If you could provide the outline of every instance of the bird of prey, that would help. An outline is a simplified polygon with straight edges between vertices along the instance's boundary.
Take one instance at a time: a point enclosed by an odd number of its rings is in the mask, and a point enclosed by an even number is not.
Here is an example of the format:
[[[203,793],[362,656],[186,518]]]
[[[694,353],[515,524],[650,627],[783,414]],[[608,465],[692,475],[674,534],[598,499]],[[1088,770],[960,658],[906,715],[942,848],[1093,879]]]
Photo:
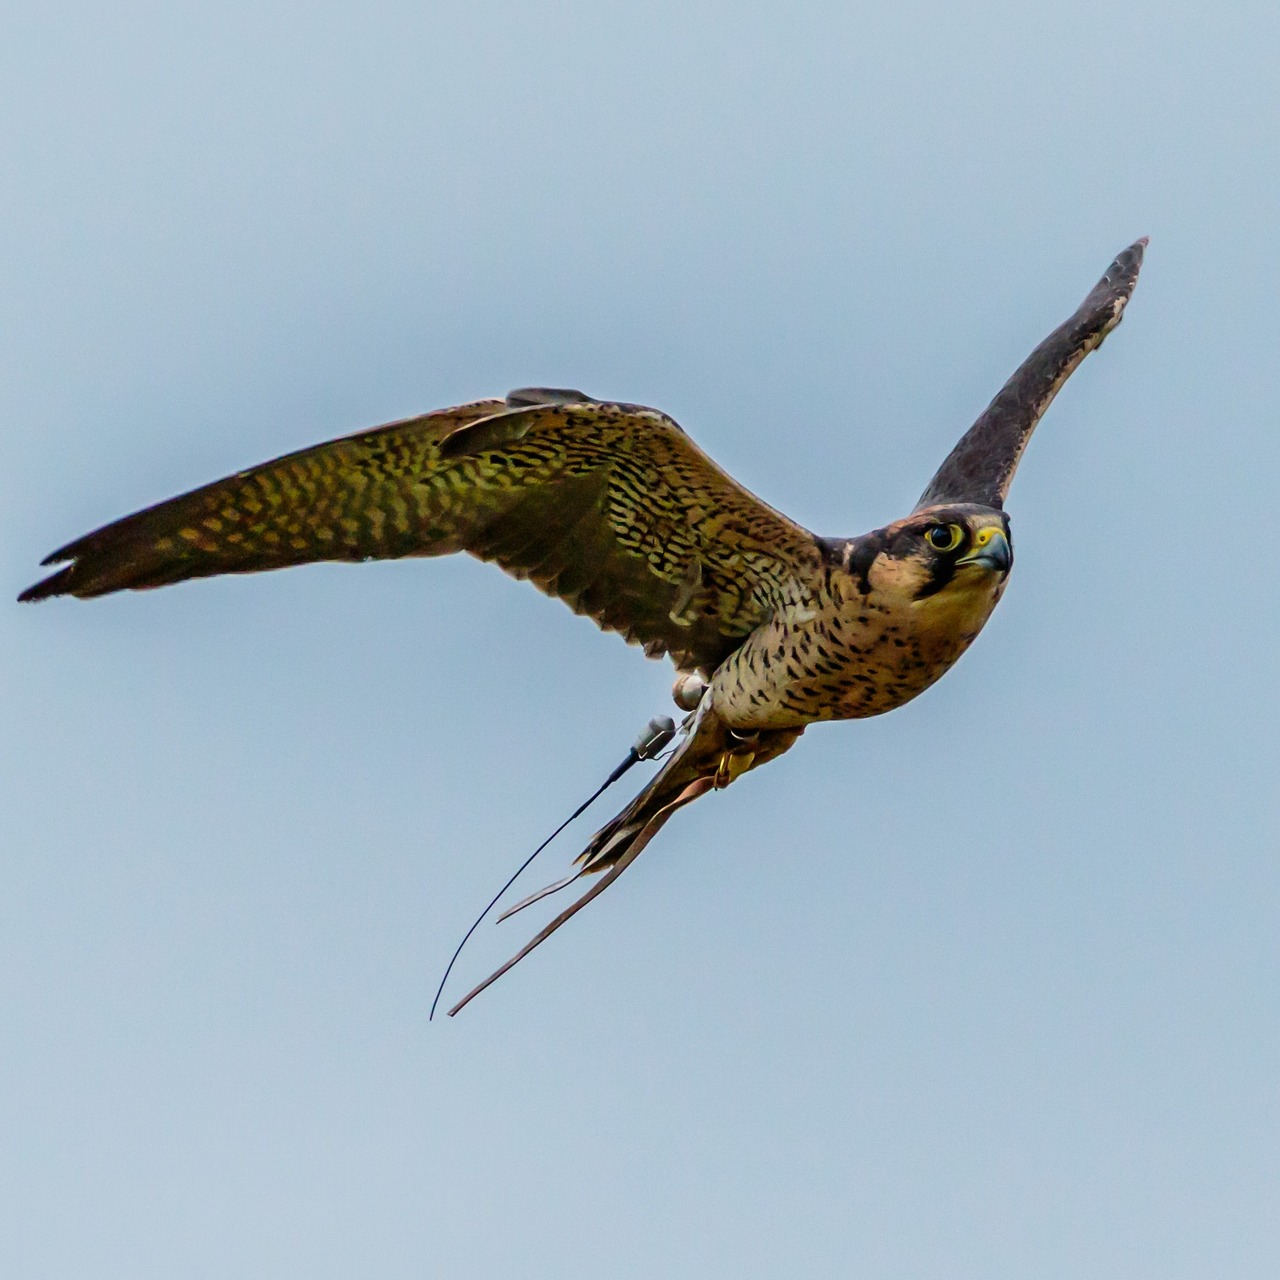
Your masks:
[[[857,537],[819,537],[760,500],[723,471],[664,413],[640,405],[598,400],[573,390],[530,388],[395,422],[290,454],[125,517],[62,547],[44,562],[65,565],[23,593],[22,601],[65,595],[85,598],[212,575],[273,569],[321,560],[349,561],[468,552],[534,584],[655,656],[667,654],[677,669],[674,698],[687,713],[678,745],[649,784],[590,840],[571,879],[601,872],[593,887],[451,1011],[462,1006],[618,877],[676,810],[784,753],[815,722],[873,716],[899,707],[938,680],[976,638],[1004,591],[1014,556],[1004,500],[1032,432],[1064,381],[1120,321],[1142,263],[1145,238],[1122,251],[1076,312],[1033,351],[951,452],[908,515]]]

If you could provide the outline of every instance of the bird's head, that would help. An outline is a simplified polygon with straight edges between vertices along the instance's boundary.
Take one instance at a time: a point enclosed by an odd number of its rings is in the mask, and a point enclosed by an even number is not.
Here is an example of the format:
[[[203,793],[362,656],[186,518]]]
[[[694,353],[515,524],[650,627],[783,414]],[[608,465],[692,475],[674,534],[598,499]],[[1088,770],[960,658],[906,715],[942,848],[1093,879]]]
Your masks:
[[[1008,518],[1002,510],[975,504],[943,504],[917,510],[908,517],[858,538],[850,544],[848,566],[861,592],[901,605],[912,605],[929,612],[942,605],[991,610],[1002,592],[1014,559]]]

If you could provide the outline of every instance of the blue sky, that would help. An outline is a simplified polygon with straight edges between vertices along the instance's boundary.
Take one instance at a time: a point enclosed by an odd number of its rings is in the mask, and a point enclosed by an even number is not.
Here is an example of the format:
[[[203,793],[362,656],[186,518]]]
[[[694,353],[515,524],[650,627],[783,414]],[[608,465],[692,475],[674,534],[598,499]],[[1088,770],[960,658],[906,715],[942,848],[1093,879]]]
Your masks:
[[[621,883],[455,1021],[426,1023],[434,982],[474,912],[668,704],[669,670],[489,567],[467,560],[326,567],[0,612],[0,1271],[13,1276],[883,1277],[1271,1276],[1280,1242],[1276,541],[1280,19],[1273,5],[764,5],[526,6],[48,5],[4,18],[0,294],[0,584],[11,601],[53,546],[124,512],[297,446],[429,408],[537,382],[661,406],[761,496],[820,533],[855,534],[904,514],[945,453],[1025,353],[1071,311],[1120,247],[1150,234],[1148,264],[1124,324],[1069,383],[1034,440],[1009,501],[1019,558],[1007,596],[973,650],[939,686],[888,718],[814,729],[785,759],[679,816]],[[461,963],[458,992],[526,939],[531,920],[482,930]],[[543,860],[550,880],[594,828],[588,818]]]

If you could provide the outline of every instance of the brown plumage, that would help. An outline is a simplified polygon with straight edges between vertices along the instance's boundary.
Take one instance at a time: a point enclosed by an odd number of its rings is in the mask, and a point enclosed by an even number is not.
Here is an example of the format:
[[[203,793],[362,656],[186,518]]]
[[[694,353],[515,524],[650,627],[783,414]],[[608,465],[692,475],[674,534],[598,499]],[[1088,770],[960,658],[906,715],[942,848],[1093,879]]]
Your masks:
[[[19,597],[25,601],[66,594],[87,598],[127,588],[150,588],[197,577],[273,569],[320,560],[357,561],[469,551],[536,585],[656,656],[669,652],[678,666],[712,670],[765,618],[788,579],[815,570],[821,558],[812,535],[757,499],[714,464],[667,415],[641,406],[599,402],[577,392],[528,389],[376,428],[279,458],[126,517],[59,549],[45,563],[71,563]]]
[[[643,406],[597,401],[576,391],[527,389],[379,427],[282,457],[121,519],[60,548],[45,563],[68,563],[19,597],[92,596],[218,574],[250,572],[321,560],[359,560],[469,552],[537,585],[655,656],[668,653],[683,674],[677,685],[682,706],[696,704],[679,747],[642,793],[594,837],[581,857],[581,873],[608,873],[509,963],[521,958],[622,872],[675,810],[789,749],[810,722],[877,715],[914,697],[946,672],[978,633],[1003,592],[1013,557],[1004,500],[1031,433],[1063,382],[1119,321],[1135,285],[1146,241],[1123,251],[1074,315],[1035,349],[944,462],[909,517],[854,539],[818,538],[748,492],[698,449],[670,417]]]

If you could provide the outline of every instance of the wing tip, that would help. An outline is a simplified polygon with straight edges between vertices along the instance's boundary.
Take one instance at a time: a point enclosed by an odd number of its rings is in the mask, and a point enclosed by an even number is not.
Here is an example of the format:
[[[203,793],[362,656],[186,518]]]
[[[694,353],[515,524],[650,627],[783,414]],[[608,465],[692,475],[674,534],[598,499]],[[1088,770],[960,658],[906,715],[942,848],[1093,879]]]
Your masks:
[[[56,596],[73,595],[82,599],[135,585],[127,577],[116,580],[120,570],[127,567],[127,554],[131,548],[129,540],[122,536],[132,530],[137,517],[129,516],[60,546],[39,561],[42,567],[63,566],[29,587],[18,596],[20,603],[34,602]]]
[[[31,603],[53,597],[72,593],[73,589],[69,581],[75,566],[68,565],[25,589],[17,597],[18,603]],[[42,564],[58,563],[53,558],[44,560]]]
[[[56,549],[44,557],[40,562],[41,567],[67,563],[74,560],[82,554],[88,541],[94,535],[85,535]]]
[[[1114,317],[1112,322],[1117,324],[1135,288],[1150,238],[1143,235],[1118,254],[1085,302],[1083,310],[1093,315],[1100,309],[1111,312]]]
[[[1150,240],[1149,236],[1143,235],[1118,254],[1108,274],[1116,271],[1127,283],[1135,280],[1140,269]]]

